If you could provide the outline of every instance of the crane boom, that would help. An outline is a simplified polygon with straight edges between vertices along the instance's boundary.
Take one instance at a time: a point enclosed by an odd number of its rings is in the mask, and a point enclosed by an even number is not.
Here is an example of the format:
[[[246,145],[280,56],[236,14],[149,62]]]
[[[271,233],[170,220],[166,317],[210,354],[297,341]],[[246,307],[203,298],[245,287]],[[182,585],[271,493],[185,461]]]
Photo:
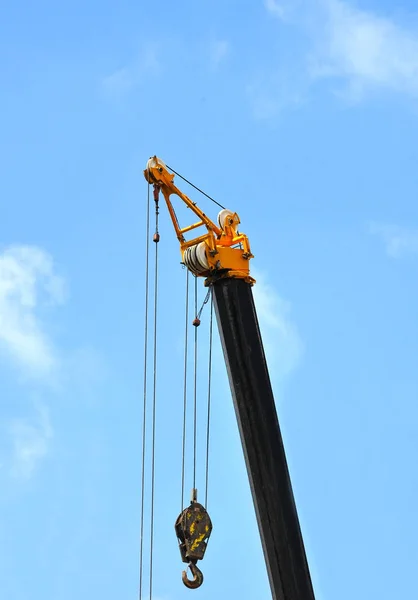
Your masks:
[[[251,286],[242,280],[232,278],[218,281],[213,284],[215,308],[241,439],[272,593],[273,600],[315,600],[286,459],[285,452],[259,327]]]
[[[149,161],[144,174],[148,182],[161,189],[167,204],[180,245],[183,261],[194,274],[206,278],[206,285],[212,285],[217,320],[254,504],[273,600],[315,600],[311,579],[290,478],[289,472],[252,292],[253,281],[249,271],[249,261],[252,256],[247,237],[237,231],[238,215],[229,211],[221,211],[217,226],[186,196],[173,183],[174,175],[169,172],[163,162],[155,157]],[[181,229],[170,200],[171,193],[178,195],[199,219],[198,223]],[[207,233],[188,242],[183,234],[200,226],[206,226]]]

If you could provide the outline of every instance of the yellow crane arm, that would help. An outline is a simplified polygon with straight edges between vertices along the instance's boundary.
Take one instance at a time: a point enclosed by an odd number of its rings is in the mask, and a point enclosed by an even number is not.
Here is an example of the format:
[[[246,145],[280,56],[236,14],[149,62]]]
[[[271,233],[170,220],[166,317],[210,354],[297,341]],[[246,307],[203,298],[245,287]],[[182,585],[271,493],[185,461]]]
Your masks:
[[[207,277],[207,283],[219,278],[236,278],[243,279],[249,283],[254,283],[254,279],[250,276],[249,261],[253,256],[247,236],[237,231],[240,220],[237,213],[224,209],[218,214],[218,226],[207,215],[174,184],[174,174],[170,173],[163,161],[155,156],[148,161],[144,175],[149,184],[154,184],[155,193],[162,191],[179,242],[183,262],[196,276]],[[196,215],[199,220],[192,224],[184,227],[180,227],[170,196],[174,194],[179,197],[185,204]],[[186,241],[185,234],[202,226],[206,227],[207,233]]]

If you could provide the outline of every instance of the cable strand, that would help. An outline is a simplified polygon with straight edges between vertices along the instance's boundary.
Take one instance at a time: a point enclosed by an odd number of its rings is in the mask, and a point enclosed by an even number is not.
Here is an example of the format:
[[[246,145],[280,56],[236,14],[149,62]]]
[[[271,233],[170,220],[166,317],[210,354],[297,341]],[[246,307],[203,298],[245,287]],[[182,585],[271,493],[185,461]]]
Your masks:
[[[154,321],[153,342],[154,346],[153,361],[153,393],[152,416],[152,432],[151,445],[152,449],[151,458],[151,502],[150,537],[150,573],[149,596],[149,600],[152,600],[153,580],[153,560],[154,538],[154,518],[155,496],[155,463],[156,419],[156,412],[157,396],[156,392],[157,376],[157,318],[158,296],[158,242],[155,245],[155,260],[154,283]],[[156,232],[158,232],[158,201],[156,201]]]
[[[197,379],[198,345],[198,327],[195,327],[194,334],[194,421],[193,434],[194,438],[193,445],[193,489],[196,489],[196,473],[197,451]],[[195,288],[194,292],[195,296],[195,314],[197,313],[198,299],[197,281],[197,277],[195,275]]]
[[[181,487],[182,485],[181,494],[181,512],[184,507],[185,483],[185,465],[186,443],[186,431],[187,409],[187,377],[188,355],[188,331],[189,309],[189,271],[186,267],[186,295],[185,318],[185,337],[184,360],[184,382],[183,405],[183,428],[182,451],[182,472]]]
[[[143,386],[143,412],[142,435],[141,485],[140,531],[140,546],[139,569],[139,600],[142,600],[143,584],[143,557],[144,535],[144,517],[145,495],[145,469],[146,447],[146,424],[147,402],[147,382],[148,360],[148,328],[149,306],[149,250],[150,228],[150,185],[148,185],[146,219],[145,278],[145,312],[144,335],[144,363]]]
[[[211,288],[209,288],[206,296],[202,304],[200,309],[196,315],[196,318],[200,320],[201,315],[203,311],[204,307],[208,302],[210,298],[211,292]]]
[[[210,287],[211,295],[210,320],[209,331],[209,347],[208,370],[208,387],[207,410],[207,421],[206,444],[206,450],[205,489],[205,504],[206,510],[208,503],[208,495],[209,473],[209,460],[210,438],[210,429],[211,407],[211,391],[212,369],[212,357],[213,335],[213,295],[212,290]]]
[[[187,179],[172,168],[171,167],[167,165],[167,168],[172,171],[172,172],[183,180],[190,185],[200,193],[202,194],[218,206],[223,209],[225,209],[225,207],[221,204],[215,200]]]

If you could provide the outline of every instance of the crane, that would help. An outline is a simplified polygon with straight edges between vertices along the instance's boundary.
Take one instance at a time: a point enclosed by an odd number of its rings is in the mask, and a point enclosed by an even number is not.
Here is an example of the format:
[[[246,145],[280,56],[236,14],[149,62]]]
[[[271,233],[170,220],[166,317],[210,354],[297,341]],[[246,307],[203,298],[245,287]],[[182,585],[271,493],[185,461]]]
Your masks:
[[[273,600],[314,600],[314,593],[290,477],[252,291],[255,282],[250,273],[250,262],[253,257],[248,237],[239,231],[240,220],[237,213],[226,209],[220,210],[216,224],[187,196],[174,183],[175,176],[161,159],[154,156],[148,160],[144,175],[149,184],[154,186],[154,199],[162,192],[180,247],[182,262],[195,276],[204,278],[204,284],[212,289],[215,310],[253,500]],[[171,198],[174,194],[196,215],[197,221],[184,227],[180,227]],[[204,544],[192,560],[192,572],[195,577],[195,584],[188,587],[198,587],[202,581],[195,562],[204,555]],[[203,522],[201,540],[211,529],[210,520],[203,507],[196,505]],[[206,231],[188,241],[184,235],[202,227]],[[187,561],[187,549],[183,542],[181,549],[183,560]],[[186,512],[176,524],[176,529],[186,517]]]

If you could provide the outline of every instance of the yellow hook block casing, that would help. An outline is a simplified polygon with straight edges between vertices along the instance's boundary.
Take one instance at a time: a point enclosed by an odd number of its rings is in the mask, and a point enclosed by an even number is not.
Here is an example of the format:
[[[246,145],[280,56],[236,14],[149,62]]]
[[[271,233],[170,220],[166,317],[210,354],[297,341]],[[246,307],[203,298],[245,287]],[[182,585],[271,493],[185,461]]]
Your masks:
[[[208,541],[212,531],[212,522],[205,508],[198,502],[192,501],[191,505],[180,514],[175,524],[175,529],[179,544],[182,561],[189,564],[189,567],[194,577],[193,581],[188,579],[186,571],[184,571],[182,576],[183,582],[187,587],[194,588],[200,587],[203,582],[203,575],[196,565],[196,562],[203,559],[206,551]]]

